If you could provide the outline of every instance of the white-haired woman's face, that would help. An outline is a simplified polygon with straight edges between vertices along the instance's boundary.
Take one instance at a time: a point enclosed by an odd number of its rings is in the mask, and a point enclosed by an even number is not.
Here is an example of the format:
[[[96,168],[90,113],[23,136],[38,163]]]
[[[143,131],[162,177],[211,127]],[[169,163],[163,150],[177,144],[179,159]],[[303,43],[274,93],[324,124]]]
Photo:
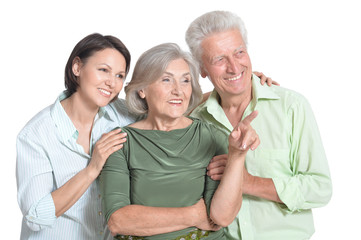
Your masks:
[[[192,93],[191,75],[188,64],[182,59],[177,59],[170,62],[165,71],[161,76],[161,77],[146,87],[146,88],[139,91],[140,97],[146,100],[148,107],[148,116],[155,116],[159,118],[172,119],[182,117],[187,110]]]

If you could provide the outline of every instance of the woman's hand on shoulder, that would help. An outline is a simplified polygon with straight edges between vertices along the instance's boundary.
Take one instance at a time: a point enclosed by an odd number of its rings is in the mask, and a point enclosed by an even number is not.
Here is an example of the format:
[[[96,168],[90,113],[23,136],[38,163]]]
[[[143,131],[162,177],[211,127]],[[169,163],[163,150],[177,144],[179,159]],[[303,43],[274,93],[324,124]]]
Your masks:
[[[91,160],[88,166],[89,168],[96,176],[97,177],[102,169],[106,161],[110,155],[116,151],[120,150],[123,146],[123,144],[126,140],[127,133],[121,133],[121,129],[119,128],[118,128],[102,135],[102,136],[96,143],[94,147]]]

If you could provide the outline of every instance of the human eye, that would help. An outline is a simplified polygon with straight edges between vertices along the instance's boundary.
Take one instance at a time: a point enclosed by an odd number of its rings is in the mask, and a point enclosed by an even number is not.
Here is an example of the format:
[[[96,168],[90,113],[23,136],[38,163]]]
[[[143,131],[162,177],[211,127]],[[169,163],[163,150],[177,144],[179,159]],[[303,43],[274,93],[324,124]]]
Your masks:
[[[99,71],[106,72],[107,74],[108,70],[105,68],[99,68]]]
[[[124,74],[117,74],[116,77],[122,80],[125,78]]]
[[[236,57],[242,57],[244,55],[245,51],[244,49],[240,49],[242,50],[238,50],[235,54]]]
[[[166,77],[163,77],[162,80],[162,82],[170,82],[171,81],[170,78]]]
[[[214,65],[220,65],[224,63],[225,59],[224,57],[218,57],[214,59],[212,63]]]
[[[191,79],[187,77],[183,79],[182,82],[185,83],[190,83],[191,81]]]

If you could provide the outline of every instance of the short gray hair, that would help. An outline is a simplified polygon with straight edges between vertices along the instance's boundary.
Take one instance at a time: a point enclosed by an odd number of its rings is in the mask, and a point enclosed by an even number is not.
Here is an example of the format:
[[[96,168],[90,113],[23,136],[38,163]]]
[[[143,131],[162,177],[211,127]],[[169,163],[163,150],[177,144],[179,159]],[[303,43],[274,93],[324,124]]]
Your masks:
[[[202,98],[202,91],[198,81],[199,77],[199,66],[190,53],[183,51],[176,43],[166,43],[155,46],[143,53],[139,58],[134,68],[132,78],[128,85],[125,87],[126,99],[129,111],[137,115],[143,115],[148,113],[148,107],[145,99],[140,98],[139,91],[145,88],[160,78],[165,71],[171,61],[179,59],[183,59],[188,65],[190,69],[192,92],[187,112],[188,112],[197,106]]]
[[[203,65],[202,58],[203,50],[201,46],[203,40],[208,37],[215,33],[222,32],[229,30],[235,29],[239,30],[245,43],[247,48],[248,43],[247,38],[247,31],[245,27],[244,23],[240,17],[233,13],[226,11],[213,11],[204,14],[194,20],[187,29],[185,38],[191,52],[195,58],[201,66]]]

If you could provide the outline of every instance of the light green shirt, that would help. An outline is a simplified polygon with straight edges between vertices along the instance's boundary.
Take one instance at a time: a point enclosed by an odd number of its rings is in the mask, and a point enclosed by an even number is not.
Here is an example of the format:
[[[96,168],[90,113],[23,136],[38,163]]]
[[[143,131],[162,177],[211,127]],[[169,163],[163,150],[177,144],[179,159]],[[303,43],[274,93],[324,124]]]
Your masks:
[[[268,240],[272,239],[285,240],[309,239],[314,232],[314,227],[311,209],[323,206],[328,203],[332,194],[332,187],[328,165],[318,128],[311,107],[305,98],[296,92],[277,86],[270,87],[261,85],[259,79],[253,75],[252,88],[252,99],[245,111],[243,118],[248,115],[254,110],[258,110],[259,114],[252,124],[259,136],[261,143],[255,151],[249,151],[246,160],[246,167],[251,175],[273,179],[278,195],[284,204],[282,204],[252,196],[244,195],[241,209],[233,223],[226,229],[227,239],[260,240]],[[219,103],[219,94],[214,90],[208,100],[193,111],[191,115],[216,125],[229,134],[233,128]]]

